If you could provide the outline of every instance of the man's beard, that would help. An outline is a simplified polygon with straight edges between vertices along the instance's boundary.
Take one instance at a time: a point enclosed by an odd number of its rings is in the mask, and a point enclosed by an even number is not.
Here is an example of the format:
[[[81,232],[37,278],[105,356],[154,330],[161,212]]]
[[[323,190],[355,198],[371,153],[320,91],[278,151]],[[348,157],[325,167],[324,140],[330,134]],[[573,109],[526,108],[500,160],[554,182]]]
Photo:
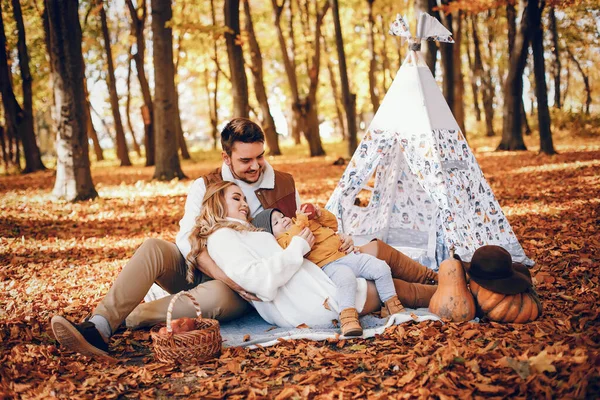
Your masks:
[[[248,180],[239,176],[233,169],[231,169],[233,177],[236,179],[249,184],[253,184],[257,182],[260,178],[261,175],[263,171],[263,168],[259,168],[258,171],[257,178],[253,181]]]

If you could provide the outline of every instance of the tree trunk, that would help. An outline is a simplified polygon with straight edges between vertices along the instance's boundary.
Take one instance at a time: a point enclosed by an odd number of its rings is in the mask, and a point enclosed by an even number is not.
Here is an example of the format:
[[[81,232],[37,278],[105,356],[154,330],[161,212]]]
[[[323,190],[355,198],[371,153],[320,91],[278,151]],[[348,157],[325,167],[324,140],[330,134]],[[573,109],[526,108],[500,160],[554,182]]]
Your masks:
[[[427,41],[423,44],[422,42],[421,53],[424,59],[431,71],[433,76],[435,77],[435,72],[437,57],[437,45],[435,41]],[[415,0],[414,5],[414,12],[415,16],[419,16],[421,12],[437,16],[435,17],[439,18],[439,14],[437,11],[433,12],[433,7],[437,6],[436,0]]]
[[[248,35],[248,39],[251,56],[251,69],[253,76],[254,87],[257,100],[260,106],[263,119],[262,127],[264,131],[270,155],[281,155],[281,151],[279,147],[278,135],[269,105],[263,78],[263,61],[260,47],[255,35],[250,7],[249,0],[243,0],[244,9],[246,24],[246,31]]]
[[[567,98],[569,91],[569,90],[571,75],[570,63],[568,59],[567,61],[566,68],[566,77],[565,82],[564,89],[562,89],[561,97],[563,105],[567,104]]]
[[[473,64],[473,58],[471,53],[470,42],[468,35],[468,22],[466,31],[465,29],[466,37],[465,36],[466,41],[467,59],[470,73],[471,87],[473,99],[473,104],[476,120],[477,122],[481,121],[481,112],[479,104],[478,88],[479,82],[481,78],[479,75],[479,71],[476,71]]]
[[[82,83],[84,78],[83,59],[81,45],[82,37],[78,14],[78,0],[45,0],[45,6],[48,14],[51,71],[56,109],[57,154],[56,177],[53,193],[56,197],[71,201],[84,200],[98,197],[91,176],[89,157],[85,107],[86,101]]]
[[[549,12],[549,16],[550,30],[552,37],[552,50],[554,57],[553,62],[553,66],[552,70],[554,81],[554,107],[558,109],[562,109],[561,96],[561,83],[560,79],[561,71],[561,64],[559,48],[559,41],[558,32],[554,7],[550,7]]]
[[[590,116],[590,108],[592,100],[591,93],[591,88],[589,82],[589,78],[583,69],[581,65],[569,48],[567,48],[567,53],[568,51],[569,56],[582,76],[586,93],[585,114]]]
[[[462,22],[464,17],[463,13],[459,9],[453,17],[453,37],[455,42],[452,48],[453,52],[453,62],[454,104],[454,108],[453,110],[455,118],[464,136],[468,135],[465,128],[464,97],[464,82],[462,70],[462,60],[461,56],[462,38]]]
[[[279,46],[282,53],[282,56],[284,67],[290,88],[292,103],[291,134],[296,145],[300,144],[300,136],[302,121],[301,123],[302,114],[300,110],[300,100],[297,80],[295,63],[293,58],[294,52],[293,35],[290,35],[292,53],[291,57],[288,51],[288,47],[285,40],[281,26],[281,17],[285,2],[280,6],[276,0],[272,0],[273,13]]]
[[[218,49],[216,37],[213,42],[213,53],[212,58],[215,65],[215,78],[212,99],[209,93],[209,99],[210,121],[211,121],[213,144],[213,149],[217,149],[217,142],[219,137],[218,124],[218,96],[219,78],[221,69],[218,58]],[[215,14],[214,0],[210,0],[211,12],[211,17],[213,26],[217,26],[216,13]],[[207,81],[207,93],[208,91],[208,79]]]
[[[110,38],[107,22],[107,18],[102,0],[100,0],[99,6],[102,31],[107,61],[108,72],[107,79],[107,83],[115,129],[116,139],[116,147],[117,156],[121,162],[121,166],[131,166],[131,162],[129,158],[125,135],[119,108],[119,101],[116,84]]]
[[[225,24],[229,31],[225,35],[231,80],[232,89],[233,117],[249,117],[248,86],[244,65],[243,52],[240,40],[239,5],[239,0],[224,0],[224,7]]]
[[[369,75],[369,90],[371,102],[373,109],[373,113],[376,113],[379,108],[379,92],[378,92],[376,75],[377,69],[377,65],[374,41],[374,27],[373,6],[374,0],[367,0],[368,12],[368,16],[367,21],[368,25],[367,30],[367,44],[370,55],[369,70],[368,77]]]
[[[498,150],[526,150],[521,130],[523,82],[522,77],[526,62],[528,46],[528,37],[530,32],[530,28],[527,15],[528,11],[528,0],[520,0],[520,11],[522,15],[518,30],[510,56],[509,70],[504,89],[503,126],[502,140],[497,149]]]
[[[509,64],[513,55],[513,51],[516,35],[516,18],[517,20],[516,10],[513,4],[509,2],[506,7],[506,11],[508,27],[508,36]],[[521,127],[525,135],[531,135],[531,130],[527,118],[522,97],[520,98],[521,105]],[[525,57],[525,65],[527,62],[527,54]],[[528,45],[526,43],[526,48]],[[525,39],[529,40],[528,38]]]
[[[455,104],[455,100],[454,77],[455,79],[454,53],[453,46],[456,46],[456,43],[440,43],[441,58],[443,69],[443,93],[450,109],[456,115]],[[441,21],[454,36],[453,27],[453,14],[441,14]]]
[[[84,67],[84,78],[83,87],[84,91],[85,99],[84,109],[86,117],[86,121],[87,133],[92,140],[93,147],[95,156],[97,161],[104,161],[103,150],[100,145],[98,137],[92,119],[89,99],[89,95],[87,87],[87,83],[85,77],[85,65]]]
[[[13,0],[13,14],[17,25],[19,65],[22,79],[23,101],[23,108],[20,107],[15,97],[12,87],[11,76],[6,51],[6,40],[4,30],[4,26],[1,11],[0,16],[1,41],[0,46],[0,60],[2,95],[6,113],[5,118],[10,119],[23,146],[23,151],[25,159],[25,166],[24,173],[33,172],[46,169],[42,162],[39,148],[37,144],[34,130],[32,102],[32,79],[29,67],[29,57],[26,44],[25,30],[23,22],[20,4],[17,0]]]
[[[182,127],[180,107],[179,106],[178,80],[177,79],[174,86],[175,90],[173,95],[175,100],[176,112],[176,120],[175,120],[177,132],[177,139],[178,147],[181,153],[182,158],[186,160],[192,159],[189,153],[185,139]],[[178,37],[177,55],[175,64],[174,65],[174,75],[176,78],[178,74],[179,58],[179,54],[182,50],[182,45],[181,43],[182,37],[186,32],[182,32]],[[185,11],[185,3],[183,3],[182,13],[186,12]]]
[[[494,88],[492,84],[491,73],[491,66],[487,67],[487,71],[484,69],[480,47],[480,42],[477,27],[477,20],[476,16],[473,16],[472,21],[472,32],[474,47],[474,68],[477,74],[481,77],[483,105],[486,125],[486,136],[490,137],[495,135],[493,126],[494,112],[493,104],[494,102]]]
[[[145,44],[144,29],[147,13],[146,0],[141,0],[140,7],[141,12],[139,13],[131,0],[126,0],[127,6],[130,12],[132,33],[136,40],[136,44],[137,52],[133,55],[136,65],[136,69],[144,104],[141,109],[141,112],[144,125],[144,145],[146,153],[146,166],[150,166],[155,165],[155,139],[153,102],[149,85],[145,72],[144,66],[145,60]]]
[[[550,115],[548,106],[547,89],[545,74],[544,49],[543,46],[543,35],[542,14],[545,4],[544,0],[540,4],[539,0],[529,0],[530,5],[528,15],[530,20],[531,38],[531,43],[533,54],[535,79],[536,83],[535,88],[538,110],[538,118],[540,137],[540,152],[551,155],[556,153],[553,144],[551,129]]]
[[[169,181],[175,178],[181,179],[186,177],[181,169],[178,153],[178,149],[176,125],[175,85],[173,60],[172,29],[168,26],[172,18],[171,0],[151,0],[152,14],[153,54],[161,57],[153,57],[155,87],[154,100],[155,144],[156,154],[156,164],[153,178],[164,181]]]
[[[317,12],[314,31],[314,51],[308,72],[309,80],[309,92],[305,99],[301,101],[300,108],[302,110],[304,134],[308,142],[311,157],[325,155],[320,136],[318,113],[317,109],[318,103],[316,99],[316,95],[319,81],[320,63],[320,42],[322,22],[325,15],[331,4],[326,1],[322,9]],[[346,111],[348,116],[349,110]]]
[[[8,171],[10,167],[10,161],[9,163],[7,144],[5,138],[5,130],[3,126],[0,126],[0,147],[2,151],[2,156],[3,162],[5,166],[5,171]]]
[[[336,112],[337,122],[340,128],[341,136],[345,141],[347,137],[347,131],[345,125],[344,118],[344,114],[340,100],[338,95],[338,91],[337,80],[333,66],[331,60],[330,54],[327,45],[327,41],[325,37],[322,37],[323,50],[326,55],[326,63],[329,75]]]
[[[125,112],[126,119],[127,123],[131,136],[133,146],[136,153],[140,158],[142,156],[140,147],[136,140],[135,133],[131,120],[130,110],[131,98],[131,79],[132,65],[131,65],[133,58],[131,54],[131,47],[130,45],[129,53],[130,55],[128,59],[128,67],[126,84],[127,88],[127,92]]]
[[[338,0],[329,0],[332,9],[335,32],[340,76],[340,80],[342,92],[342,98],[346,115],[346,119],[348,130],[348,155],[352,156],[357,147],[356,105],[356,94],[350,91],[344,47],[339,12]],[[378,108],[374,108],[375,113]]]

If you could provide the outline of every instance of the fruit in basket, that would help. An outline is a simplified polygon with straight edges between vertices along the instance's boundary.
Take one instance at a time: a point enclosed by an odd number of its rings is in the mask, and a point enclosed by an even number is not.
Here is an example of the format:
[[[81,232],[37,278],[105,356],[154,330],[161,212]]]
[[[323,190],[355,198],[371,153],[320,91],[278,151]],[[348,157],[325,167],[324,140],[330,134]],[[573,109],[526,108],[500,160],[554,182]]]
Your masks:
[[[195,320],[187,317],[176,319],[171,321],[172,333],[183,333],[191,331],[196,329],[195,324]],[[167,327],[166,326],[159,329],[158,333],[161,335],[168,335]]]
[[[181,333],[188,332],[194,330],[195,330],[195,323],[194,319],[184,317],[172,321],[171,325],[174,333]]]

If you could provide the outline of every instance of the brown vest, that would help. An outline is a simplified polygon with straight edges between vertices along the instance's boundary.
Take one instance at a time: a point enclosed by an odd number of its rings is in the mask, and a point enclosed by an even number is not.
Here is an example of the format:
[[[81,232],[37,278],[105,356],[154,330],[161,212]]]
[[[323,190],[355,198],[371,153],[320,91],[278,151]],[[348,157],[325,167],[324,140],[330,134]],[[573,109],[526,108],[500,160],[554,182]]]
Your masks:
[[[296,199],[296,191],[293,177],[289,174],[275,170],[275,183],[273,189],[260,188],[254,191],[264,209],[275,208],[279,209],[284,215],[291,218],[295,217],[295,213],[297,208]],[[210,184],[223,181],[220,167],[202,177],[207,188]]]

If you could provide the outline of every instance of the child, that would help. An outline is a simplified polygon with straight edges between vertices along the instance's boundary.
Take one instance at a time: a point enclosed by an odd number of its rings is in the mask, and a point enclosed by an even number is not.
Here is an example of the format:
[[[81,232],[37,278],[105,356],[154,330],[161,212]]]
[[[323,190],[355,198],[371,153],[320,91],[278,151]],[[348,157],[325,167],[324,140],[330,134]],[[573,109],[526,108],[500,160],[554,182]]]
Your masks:
[[[337,221],[334,215],[326,210],[321,210],[315,206],[314,212],[309,215],[305,213],[307,208],[303,205],[302,212],[298,212],[296,218],[292,220],[276,209],[267,209],[258,214],[252,221],[253,225],[273,234],[284,249],[290,244],[292,238],[305,227],[309,227],[315,238],[315,243],[310,252],[303,256],[323,269],[338,289],[337,293],[340,312],[341,331],[344,336],[361,336],[363,331],[358,319],[358,313],[355,307],[356,284],[356,278],[360,277],[374,281],[380,297],[390,315],[401,312],[405,310],[397,296],[389,266],[383,261],[370,255],[353,253],[345,254],[339,250],[342,241],[337,232]],[[315,219],[308,219],[314,215]]]

